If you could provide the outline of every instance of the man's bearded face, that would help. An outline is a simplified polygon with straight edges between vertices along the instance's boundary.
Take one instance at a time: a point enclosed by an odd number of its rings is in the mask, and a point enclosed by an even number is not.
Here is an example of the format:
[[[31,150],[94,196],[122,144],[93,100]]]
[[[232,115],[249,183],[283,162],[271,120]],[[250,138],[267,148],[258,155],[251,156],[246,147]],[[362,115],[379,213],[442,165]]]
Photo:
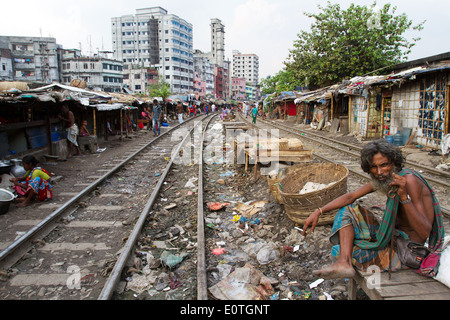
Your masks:
[[[392,175],[395,171],[394,172],[394,167],[387,157],[380,153],[378,153],[373,157],[372,164],[370,171],[370,175],[372,179],[372,184],[377,191],[385,195],[386,195],[391,188],[390,184],[391,184],[393,180]]]

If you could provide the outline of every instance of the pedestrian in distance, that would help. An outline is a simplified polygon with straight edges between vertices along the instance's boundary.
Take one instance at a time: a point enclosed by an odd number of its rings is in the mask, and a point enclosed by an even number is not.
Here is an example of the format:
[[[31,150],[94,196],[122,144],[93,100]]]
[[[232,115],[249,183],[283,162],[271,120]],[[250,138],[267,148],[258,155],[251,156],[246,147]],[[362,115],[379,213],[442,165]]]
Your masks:
[[[176,111],[177,109],[178,120],[180,124],[183,123],[183,114],[184,114],[183,110],[183,106],[181,102],[179,100],[177,103]]]
[[[256,124],[256,120],[258,113],[258,109],[256,105],[255,105],[252,110],[252,121],[255,125]]]
[[[68,105],[67,104],[63,104],[61,109],[61,113],[57,117],[62,120],[65,124],[66,129],[68,133],[67,138],[69,146],[69,151],[68,158],[72,158],[73,146],[75,146],[77,150],[77,155],[79,156],[81,155],[81,151],[78,144],[77,140],[79,132],[79,128],[75,122],[75,118],[73,114],[69,109]]]
[[[162,115],[162,106],[158,103],[157,99],[153,100],[153,107],[152,111],[153,115],[152,119],[153,131],[155,136],[159,136],[160,135],[160,131]]]

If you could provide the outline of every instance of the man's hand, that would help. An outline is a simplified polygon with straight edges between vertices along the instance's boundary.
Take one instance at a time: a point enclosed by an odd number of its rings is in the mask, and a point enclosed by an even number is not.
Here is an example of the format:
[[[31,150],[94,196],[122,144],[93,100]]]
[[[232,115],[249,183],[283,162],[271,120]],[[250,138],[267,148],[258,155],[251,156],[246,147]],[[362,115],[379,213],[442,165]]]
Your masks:
[[[303,231],[302,235],[305,236],[306,236],[308,227],[311,226],[311,233],[313,233],[318,222],[321,213],[319,209],[316,209],[306,220],[303,226]]]
[[[395,173],[393,173],[392,176],[393,180],[390,185],[393,187],[393,186],[397,186],[398,187],[397,194],[399,197],[401,201],[405,201],[407,199],[408,193],[406,188],[407,182],[406,178]]]

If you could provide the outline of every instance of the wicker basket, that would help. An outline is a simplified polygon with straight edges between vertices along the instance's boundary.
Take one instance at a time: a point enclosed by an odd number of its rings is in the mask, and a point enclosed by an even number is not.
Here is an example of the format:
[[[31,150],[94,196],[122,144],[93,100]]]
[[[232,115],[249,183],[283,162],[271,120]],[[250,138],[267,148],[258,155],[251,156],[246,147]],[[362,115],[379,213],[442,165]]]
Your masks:
[[[347,184],[348,170],[345,166],[334,164],[322,163],[324,164],[310,164],[302,170],[295,171],[286,175],[277,186],[281,199],[287,214],[291,220],[302,225],[312,212],[313,213],[317,208],[324,206],[324,205],[347,192]],[[300,191],[307,182],[326,184],[334,183],[323,189],[300,195]],[[323,214],[319,220],[318,225],[323,225],[332,224],[337,210]]]
[[[309,165],[310,164],[304,163],[300,163],[302,164],[296,164],[285,168],[285,172],[283,175],[279,175],[275,177],[273,177],[267,176],[267,180],[269,189],[269,191],[273,196],[277,203],[282,204],[283,204],[280,194],[278,190],[278,185],[286,176],[286,175],[299,170]]]

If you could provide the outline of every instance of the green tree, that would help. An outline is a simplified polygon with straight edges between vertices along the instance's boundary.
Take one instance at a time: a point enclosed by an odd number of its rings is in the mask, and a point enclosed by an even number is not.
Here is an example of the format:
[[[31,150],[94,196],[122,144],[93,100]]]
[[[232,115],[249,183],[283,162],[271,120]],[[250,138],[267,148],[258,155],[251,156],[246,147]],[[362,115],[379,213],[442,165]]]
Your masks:
[[[163,99],[164,113],[167,114],[167,111],[166,100],[169,96],[173,94],[170,88],[170,84],[168,83],[163,79],[159,79],[158,83],[149,85],[148,88],[151,97],[160,97]]]
[[[397,8],[388,3],[376,11],[376,0],[371,7],[351,4],[347,10],[342,10],[339,4],[328,3],[327,7],[318,6],[320,12],[316,14],[310,13],[303,13],[308,17],[314,19],[310,32],[302,31],[298,34],[298,38],[294,43],[294,47],[290,52],[288,59],[284,62],[287,71],[291,73],[305,85],[314,86],[326,86],[357,75],[363,75],[381,69],[381,73],[388,71],[387,67],[405,61],[412,48],[420,38],[414,38],[411,43],[403,35],[411,29],[421,31],[425,22],[414,26],[412,21],[404,14],[395,15]]]
[[[266,78],[261,80],[260,84],[261,90],[261,94],[263,95],[275,93],[279,94],[280,92],[285,91],[291,91],[295,90],[295,87],[300,86],[301,82],[297,79],[296,79],[295,75],[292,71],[284,69],[280,71],[274,76],[269,76]]]
[[[169,96],[173,94],[170,88],[170,84],[165,81],[164,79],[160,79],[157,84],[152,84],[148,86],[149,92],[152,97],[160,97],[165,101]]]

